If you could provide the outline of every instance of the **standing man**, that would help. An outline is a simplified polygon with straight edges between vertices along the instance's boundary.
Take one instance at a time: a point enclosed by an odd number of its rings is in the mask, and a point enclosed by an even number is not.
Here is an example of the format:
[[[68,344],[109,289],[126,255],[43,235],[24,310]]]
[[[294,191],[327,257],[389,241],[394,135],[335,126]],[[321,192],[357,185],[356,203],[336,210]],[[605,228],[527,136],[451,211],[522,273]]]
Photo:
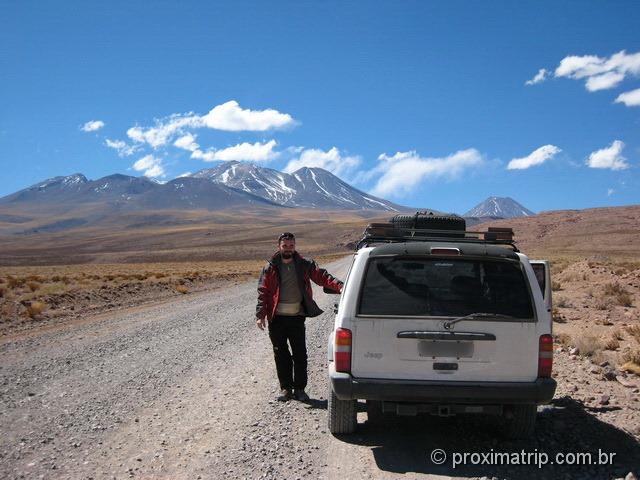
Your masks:
[[[276,367],[282,395],[277,399],[284,401],[294,398],[300,401],[308,401],[309,397],[305,392],[307,381],[307,357],[305,333],[305,317],[314,317],[320,315],[322,311],[312,298],[312,290],[310,281],[340,294],[343,283],[318,266],[315,262],[302,258],[295,249],[295,235],[287,232],[278,237],[278,250],[263,269],[259,280],[256,313],[256,325],[261,329],[268,325],[269,336],[273,346]],[[287,341],[291,347],[290,353]]]

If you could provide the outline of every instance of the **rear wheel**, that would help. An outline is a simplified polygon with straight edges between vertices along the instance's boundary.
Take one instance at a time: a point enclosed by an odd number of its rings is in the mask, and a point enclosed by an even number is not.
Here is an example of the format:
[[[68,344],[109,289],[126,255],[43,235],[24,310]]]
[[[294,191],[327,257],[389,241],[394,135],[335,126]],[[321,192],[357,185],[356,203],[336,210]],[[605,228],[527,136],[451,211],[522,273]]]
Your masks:
[[[329,387],[328,406],[328,425],[329,431],[333,434],[347,434],[352,433],[355,431],[357,424],[357,405],[356,400],[341,400],[337,398],[331,387]]]
[[[510,439],[524,439],[529,437],[534,434],[537,414],[537,405],[513,405],[510,410],[511,415],[506,419],[505,436]]]

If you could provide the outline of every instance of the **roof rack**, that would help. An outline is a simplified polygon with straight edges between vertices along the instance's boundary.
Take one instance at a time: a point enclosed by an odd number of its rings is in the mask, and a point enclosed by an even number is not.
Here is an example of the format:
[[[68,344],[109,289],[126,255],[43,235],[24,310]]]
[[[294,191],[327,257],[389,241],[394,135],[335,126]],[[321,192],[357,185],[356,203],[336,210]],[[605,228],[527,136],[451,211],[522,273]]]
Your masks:
[[[356,250],[375,243],[427,242],[434,241],[440,242],[449,240],[458,243],[466,243],[500,245],[511,247],[515,252],[519,252],[514,239],[513,228],[489,227],[487,231],[447,230],[404,228],[398,227],[391,223],[371,223],[366,228],[361,239],[356,245]]]

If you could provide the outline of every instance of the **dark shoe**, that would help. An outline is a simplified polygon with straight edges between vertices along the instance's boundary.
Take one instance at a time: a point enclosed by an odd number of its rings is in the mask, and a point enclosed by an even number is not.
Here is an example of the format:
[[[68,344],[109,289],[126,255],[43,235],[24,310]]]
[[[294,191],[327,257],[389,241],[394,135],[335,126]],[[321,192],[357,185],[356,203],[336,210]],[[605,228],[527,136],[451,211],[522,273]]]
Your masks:
[[[291,390],[287,389],[282,389],[281,391],[281,395],[277,397],[277,400],[282,402],[286,402],[294,397]]]
[[[303,389],[296,389],[294,392],[294,396],[296,400],[303,402],[306,402],[310,400],[310,398],[305,392]]]

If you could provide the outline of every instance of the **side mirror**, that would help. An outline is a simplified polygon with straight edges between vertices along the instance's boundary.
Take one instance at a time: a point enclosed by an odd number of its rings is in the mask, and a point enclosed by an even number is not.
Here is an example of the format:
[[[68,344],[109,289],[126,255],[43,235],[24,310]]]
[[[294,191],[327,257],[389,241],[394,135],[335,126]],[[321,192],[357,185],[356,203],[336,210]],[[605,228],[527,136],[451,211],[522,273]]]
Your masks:
[[[326,294],[332,294],[339,295],[340,293],[332,289],[326,288],[328,287],[323,287],[323,292]]]

